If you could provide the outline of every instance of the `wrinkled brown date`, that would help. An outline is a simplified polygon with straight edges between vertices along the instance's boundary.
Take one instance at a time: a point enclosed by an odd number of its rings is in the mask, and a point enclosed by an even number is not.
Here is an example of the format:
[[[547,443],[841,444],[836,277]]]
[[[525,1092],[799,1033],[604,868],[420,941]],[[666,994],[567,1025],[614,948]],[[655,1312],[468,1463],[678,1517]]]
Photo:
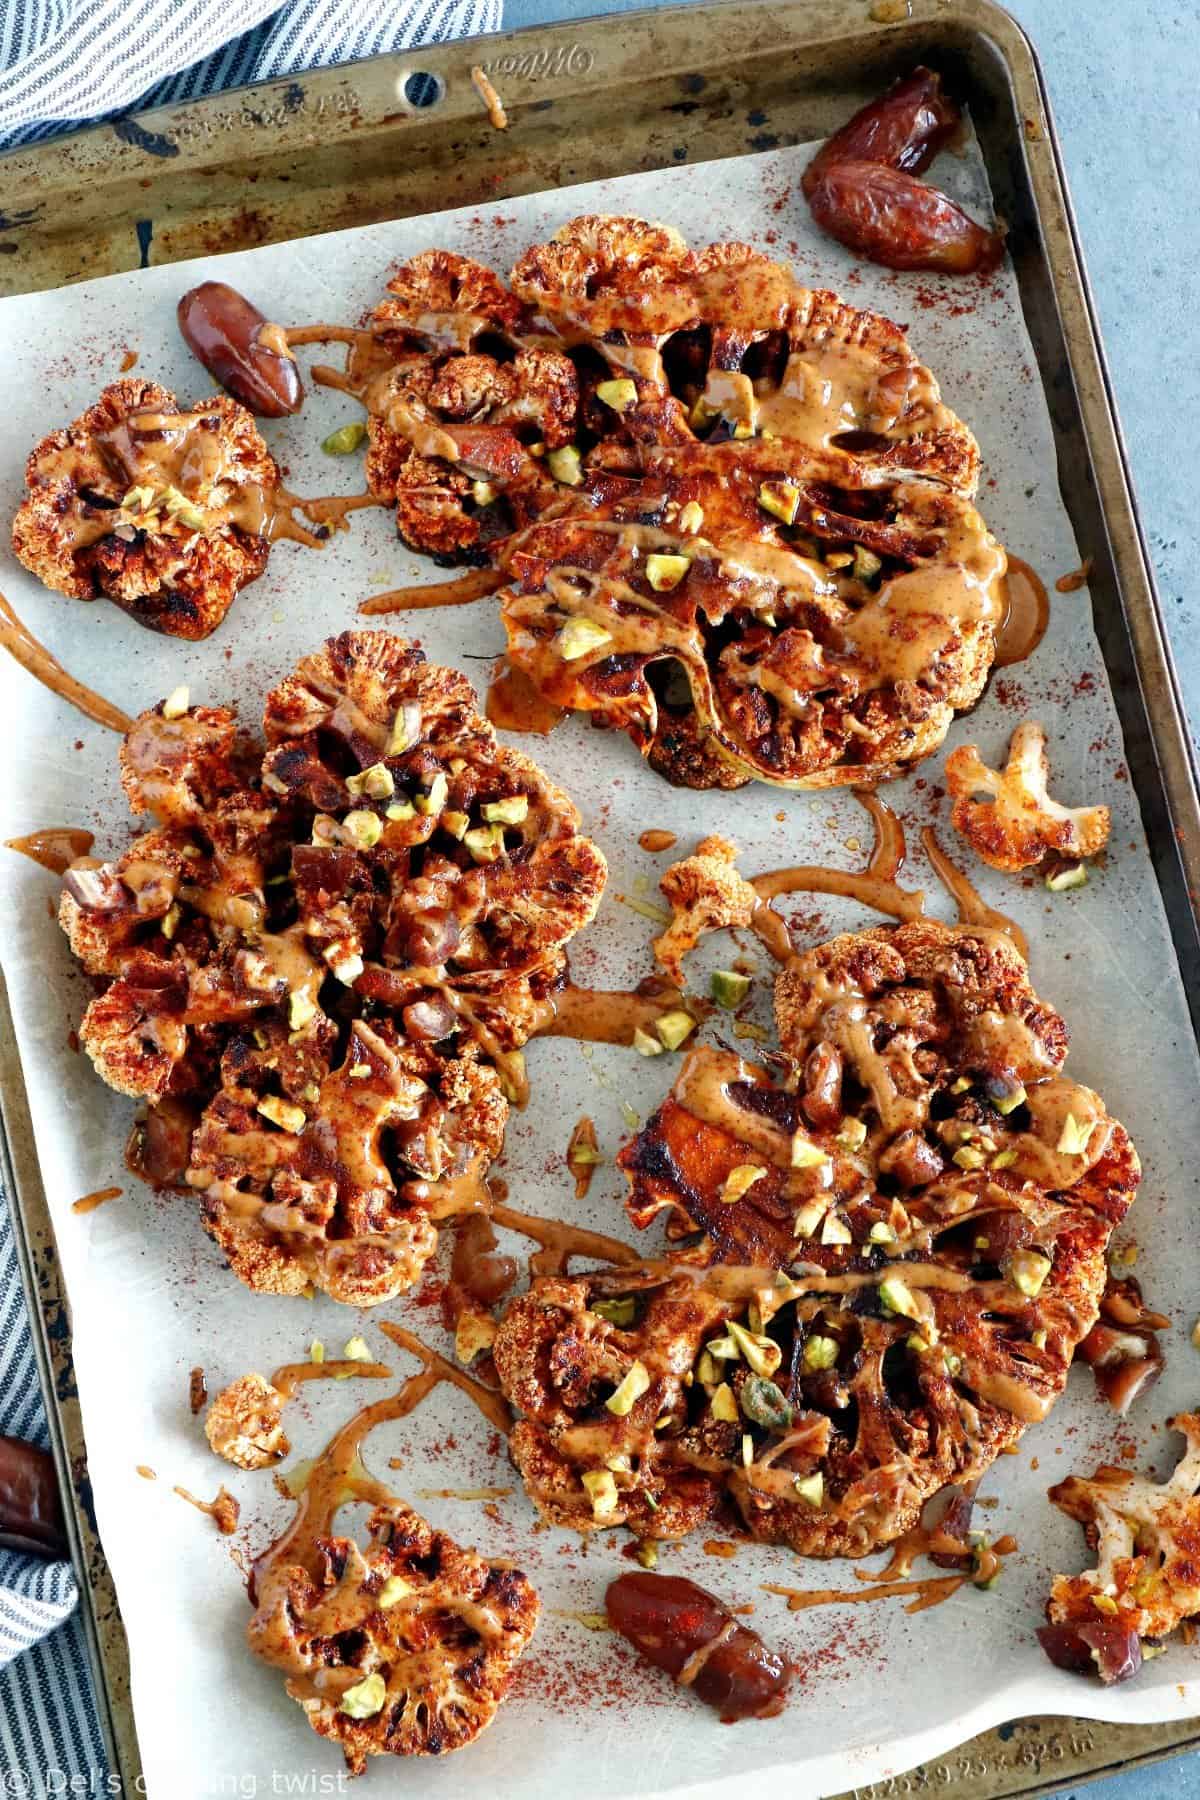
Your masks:
[[[1046,1655],[1055,1666],[1077,1673],[1097,1674],[1106,1685],[1116,1684],[1135,1677],[1142,1664],[1141,1644],[1136,1633],[1115,1619],[1098,1617],[1069,1624],[1051,1624],[1038,1628],[1037,1637]]]
[[[866,105],[823,145],[807,168],[802,179],[803,192],[810,197],[825,169],[839,163],[854,161],[876,163],[914,175],[924,170],[960,125],[960,111],[943,93],[939,76],[923,66],[895,83],[881,98]]]
[[[64,1533],[56,1472],[51,1457],[43,1450],[20,1439],[0,1436],[0,1547],[27,1552],[49,1559],[65,1558],[69,1553]]]
[[[808,199],[815,223],[850,249],[885,267],[903,271],[926,270],[957,275],[995,268],[1003,253],[1003,234],[984,230],[944,194],[887,165],[861,161],[848,161],[824,168]]]
[[[716,1644],[688,1684],[701,1700],[718,1711],[723,1723],[773,1715],[783,1709],[791,1676],[791,1666],[766,1648],[755,1632],[740,1623],[721,1601],[688,1579],[646,1572],[623,1575],[610,1584],[605,1598],[609,1625],[627,1639],[646,1660],[679,1682],[707,1646]]]
[[[224,283],[207,282],[187,292],[178,303],[177,316],[181,333],[192,352],[227,392],[256,415],[278,418],[296,413],[302,405],[304,392],[295,360],[290,353],[281,327],[270,324],[248,299]]]

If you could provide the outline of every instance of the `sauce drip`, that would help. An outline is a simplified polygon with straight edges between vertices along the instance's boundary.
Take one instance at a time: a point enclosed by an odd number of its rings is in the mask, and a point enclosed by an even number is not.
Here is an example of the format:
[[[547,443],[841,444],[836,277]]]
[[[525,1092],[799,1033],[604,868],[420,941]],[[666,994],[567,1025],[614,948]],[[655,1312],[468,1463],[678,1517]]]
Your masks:
[[[878,1574],[855,1571],[858,1581],[869,1584],[857,1591],[829,1589],[801,1590],[777,1584],[763,1584],[766,1591],[786,1596],[790,1612],[828,1604],[856,1604],[905,1595],[915,1596],[904,1610],[915,1614],[943,1602],[968,1583],[990,1583],[1000,1572],[1003,1558],[1018,1549],[1015,1539],[1005,1535],[990,1546],[984,1541],[976,1545],[950,1534],[940,1523],[928,1527],[919,1523],[892,1545],[888,1565]],[[910,1578],[911,1565],[921,1555],[955,1559],[963,1565],[962,1572],[939,1577]]]
[[[525,671],[512,664],[507,657],[500,657],[494,667],[486,698],[486,716],[497,728],[538,735],[549,735],[566,715],[564,710],[543,697]]]
[[[331,1359],[318,1363],[311,1360],[284,1365],[274,1371],[270,1379],[271,1384],[285,1401],[293,1397],[301,1384],[311,1380],[359,1378],[370,1379],[390,1379],[392,1374],[391,1368],[379,1363],[345,1359]]]
[[[88,854],[94,842],[93,834],[80,828],[60,826],[44,828],[22,837],[6,840],[6,846],[28,857],[50,872],[61,875],[78,859]]]
[[[531,1238],[543,1247],[529,1258],[531,1275],[561,1275],[567,1272],[570,1259],[576,1255],[623,1266],[646,1266],[633,1248],[613,1238],[559,1221],[526,1214],[506,1206],[495,1206],[492,1213],[493,1222]],[[384,1329],[393,1335],[393,1328],[385,1325]]]
[[[1019,558],[1009,555],[1003,586],[1006,599],[1006,612],[996,635],[994,667],[1007,667],[1023,661],[1033,653],[1043,637],[1049,621],[1049,601],[1046,588],[1034,570]]]
[[[214,1500],[210,1502],[203,1501],[181,1486],[176,1485],[173,1490],[175,1494],[212,1519],[221,1535],[232,1535],[236,1528],[240,1513],[240,1503],[224,1486],[220,1487]]]
[[[924,914],[924,890],[904,890],[896,881],[906,855],[903,828],[895,813],[871,790],[855,790],[855,796],[871,816],[874,834],[873,846],[865,871],[843,871],[820,865],[800,865],[754,877],[750,883],[760,898],[751,927],[776,959],[786,963],[794,953],[785,921],[771,908],[771,900],[784,893],[798,891],[822,892],[856,900],[906,923]]]
[[[932,826],[922,829],[922,841],[927,855],[937,875],[958,907],[960,922],[987,926],[1005,933],[1015,945],[1024,959],[1028,961],[1028,941],[1023,931],[1011,918],[986,904],[966,875],[949,858],[942,850]]]
[[[72,1206],[72,1211],[81,1214],[89,1213],[105,1203],[122,1195],[123,1189],[117,1185],[95,1191],[76,1200]]]
[[[5,597],[0,593],[0,645],[36,679],[91,720],[122,735],[132,727],[132,718],[106,699],[68,673],[52,654],[30,633]]]
[[[653,1033],[655,1023],[664,1013],[681,1007],[682,995],[671,985],[664,982],[660,991],[646,994],[634,991],[588,989],[569,984],[550,996],[551,1016],[538,1028],[537,1035],[573,1038],[577,1041],[632,1045],[637,1029]],[[692,1008],[698,1010],[693,997]],[[653,977],[650,985],[657,985]]]
[[[488,569],[478,569],[446,582],[405,587],[380,593],[360,603],[359,614],[378,615],[404,611],[463,605],[496,592],[504,583],[504,577],[500,572]]]

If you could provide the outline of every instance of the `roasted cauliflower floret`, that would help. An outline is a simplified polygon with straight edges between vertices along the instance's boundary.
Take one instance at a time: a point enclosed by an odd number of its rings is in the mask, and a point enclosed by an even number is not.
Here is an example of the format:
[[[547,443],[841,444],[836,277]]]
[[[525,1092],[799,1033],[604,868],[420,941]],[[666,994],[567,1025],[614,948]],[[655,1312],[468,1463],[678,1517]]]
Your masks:
[[[253,1288],[292,1295],[319,1287],[349,1304],[378,1305],[414,1283],[438,1242],[434,1216],[446,1192],[476,1189],[502,1144],[509,1100],[525,1093],[521,1045],[548,1021],[570,938],[595,915],[607,871],[569,799],[528,757],[500,746],[467,681],[455,671],[428,665],[414,646],[382,632],[346,632],[307,658],[266,697],[264,757],[222,708],[189,708],[182,693],[134,722],[121,761],[131,804],[166,821],[109,864],[85,857],[67,872],[59,917],[78,958],[109,985],[90,1002],[79,1035],[101,1075],[121,1091],[152,1103],[136,1165],[155,1183],[186,1186],[198,1196],[202,1220],[240,1278]],[[149,1131],[168,1101],[187,1104],[186,1130]]]
[[[750,926],[760,901],[758,895],[736,870],[737,847],[719,835],[702,839],[693,855],[670,866],[661,878],[660,887],[672,910],[672,922],[654,942],[654,954],[671,979],[682,988],[685,982],[682,960],[706,932]]]
[[[1049,1657],[1062,1666],[1096,1672],[1104,1682],[1123,1681],[1137,1672],[1142,1660],[1141,1639],[1160,1640],[1200,1612],[1200,1415],[1185,1412],[1167,1422],[1187,1440],[1184,1453],[1171,1476],[1161,1483],[1125,1467],[1101,1466],[1090,1479],[1072,1475],[1048,1491],[1053,1503],[1084,1526],[1097,1566],[1076,1576],[1055,1575],[1047,1608],[1048,1625],[1038,1633]]]
[[[291,1446],[282,1425],[282,1396],[261,1374],[251,1373],[240,1377],[223,1390],[211,1403],[205,1419],[205,1433],[213,1452],[238,1468],[256,1470],[274,1465],[289,1453]]]
[[[248,411],[226,396],[214,397],[182,412],[174,395],[156,384],[130,377],[111,384],[88,410],[66,428],[50,434],[31,452],[26,471],[27,494],[13,522],[13,547],[20,561],[52,589],[82,600],[108,597],[149,628],[190,639],[204,638],[220,623],[240,589],[260,576],[268,563],[270,507],[279,483],[278,470]]]
[[[441,1755],[464,1747],[490,1725],[506,1692],[513,1667],[534,1633],[539,1607],[537,1595],[525,1574],[461,1547],[398,1500],[379,1505],[368,1519],[369,1541],[364,1550],[351,1538],[318,1538],[310,1566],[271,1568],[260,1588],[247,1638],[254,1653],[287,1675],[287,1691],[303,1708],[313,1730],[340,1743],[351,1773],[363,1773],[370,1755]]]
[[[1130,1141],[1095,1094],[1062,1074],[1067,1035],[1061,1019],[1032,992],[1022,957],[995,934],[926,921],[844,935],[791,960],[776,980],[782,1083],[732,1053],[699,1046],[688,1055],[671,1095],[617,1159],[631,1185],[626,1207],[638,1228],[662,1215],[683,1256],[707,1266],[720,1293],[723,1264],[790,1272],[753,1293],[760,1324],[739,1311],[696,1378],[724,1420],[743,1417],[744,1371],[771,1379],[780,1392],[750,1400],[775,1433],[755,1442],[747,1477],[736,1454],[721,1479],[753,1534],[812,1555],[860,1554],[905,1532],[927,1498],[949,1481],[972,1480],[1033,1421],[1044,1418],[1064,1384],[1075,1350],[1097,1319],[1110,1233],[1129,1207],[1141,1172]],[[770,1342],[747,1343],[741,1332],[766,1329]]]
[[[1025,721],[1014,731],[1004,771],[993,771],[982,762],[975,745],[959,746],[946,759],[946,783],[954,802],[951,816],[954,827],[988,865],[1004,871],[1018,871],[1041,862],[1048,851],[1071,859],[1093,856],[1105,847],[1110,833],[1110,810],[1106,805],[1070,809],[1052,800],[1047,791],[1049,774],[1044,727],[1033,721]],[[992,797],[986,802],[971,797],[982,792]]]
[[[372,331],[398,352],[413,344],[467,351],[479,336],[488,333],[507,335],[520,330],[526,310],[495,273],[475,260],[446,251],[432,250],[421,253],[398,269],[388,283],[388,296],[376,306],[371,322]]]

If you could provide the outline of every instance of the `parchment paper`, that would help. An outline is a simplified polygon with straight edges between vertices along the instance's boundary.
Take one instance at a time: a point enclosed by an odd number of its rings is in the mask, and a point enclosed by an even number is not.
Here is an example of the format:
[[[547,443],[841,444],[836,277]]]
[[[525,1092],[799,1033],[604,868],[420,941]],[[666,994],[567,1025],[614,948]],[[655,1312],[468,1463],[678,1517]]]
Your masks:
[[[999,1585],[910,1618],[896,1601],[791,1614],[759,1582],[856,1587],[851,1564],[803,1564],[785,1550],[740,1550],[732,1562],[704,1556],[699,1538],[661,1555],[660,1568],[689,1573],[733,1601],[755,1601],[754,1624],[802,1670],[792,1704],[776,1720],[729,1728],[571,1614],[596,1612],[629,1538],[618,1532],[582,1546],[562,1531],[539,1532],[515,1474],[466,1399],[444,1390],[410,1422],[379,1432],[367,1448],[375,1472],[399,1455],[398,1490],[461,1539],[521,1561],[543,1593],[544,1617],[494,1729],[447,1764],[377,1762],[368,1778],[373,1793],[602,1799],[747,1783],[755,1770],[785,1771],[791,1796],[824,1794],[900,1770],[1008,1716],[1057,1711],[1145,1723],[1198,1710],[1197,1651],[1177,1645],[1116,1691],[1050,1669],[1033,1640],[1051,1571],[1083,1566],[1082,1532],[1046,1503],[1047,1484],[1126,1453],[1163,1471],[1174,1463],[1163,1419],[1197,1399],[1189,1331],[1200,1300],[1200,1256],[1193,1227],[1200,1152],[1196,1052],[1084,592],[1053,596],[1050,630],[1031,663],[1001,675],[949,743],[975,739],[995,766],[1019,717],[1040,716],[1051,734],[1055,794],[1072,804],[1111,802],[1115,823],[1107,865],[1071,895],[972,868],[989,900],[1017,914],[1031,937],[1034,981],[1074,1027],[1071,1072],[1100,1090],[1135,1135],[1147,1172],[1128,1227],[1149,1303],[1173,1314],[1166,1376],[1125,1424],[1096,1398],[1088,1371],[1075,1370],[1065,1399],[985,1480],[986,1525],[1021,1541]],[[266,1475],[244,1475],[214,1461],[187,1406],[187,1370],[202,1364],[211,1388],[363,1332],[375,1354],[409,1374],[367,1313],[247,1293],[223,1267],[184,1199],[154,1199],[123,1172],[120,1151],[135,1109],[103,1086],[68,1040],[88,996],[50,913],[55,880],[12,854],[0,866],[1,948],[74,1322],[75,1360],[98,1520],[131,1641],[134,1703],[150,1793],[157,1798],[340,1791],[340,1753],[311,1734],[275,1674],[250,1659],[242,1639],[248,1611],[233,1549],[263,1545],[289,1512]],[[693,242],[744,237],[792,259],[802,279],[899,318],[984,449],[980,504],[1003,541],[1051,583],[1082,560],[1061,504],[1044,395],[1009,270],[982,287],[864,267],[812,230],[797,187],[805,150],[664,171],[110,279],[0,304],[0,512],[12,516],[27,450],[118,374],[125,349],[189,403],[211,386],[175,332],[175,299],[203,275],[225,278],[282,321],[355,320],[379,295],[391,264],[431,245],[462,249],[506,271],[526,244],[581,211],[635,211],[676,223]],[[235,699],[254,723],[266,688],[323,636],[347,627],[366,593],[438,574],[402,549],[384,513],[366,512],[322,554],[283,544],[212,640],[191,647],[145,633],[107,603],[86,606],[48,593],[0,551],[0,583],[29,625],[70,667],[133,713],[186,681],[196,702]],[[859,861],[870,827],[854,798],[749,788],[735,795],[675,793],[647,770],[624,737],[600,735],[576,717],[545,740],[521,740],[572,793],[611,864],[610,892],[572,958],[579,982],[624,986],[650,970],[650,924],[615,896],[648,897],[666,860],[637,849],[648,824],[675,830],[681,854],[715,828],[739,840],[747,873],[793,861]],[[591,1112],[607,1157],[666,1091],[678,1061],[552,1041],[529,1047],[533,1102],[510,1126],[502,1173],[513,1204],[627,1235],[616,1171],[603,1167],[578,1208],[561,1160],[571,1122]],[[111,734],[93,727],[0,658],[7,770],[0,810],[2,836],[56,822],[96,829],[100,852],[119,850],[129,834]],[[359,485],[360,462],[321,455],[325,433],[356,414],[352,401],[311,387],[303,414],[264,429],[298,492]],[[493,602],[386,621],[484,683],[503,638]],[[314,1452],[375,1386],[318,1383],[288,1411],[295,1459]],[[919,852],[918,823],[943,816],[939,756],[887,794],[911,827],[909,873],[952,916]],[[171,1491],[176,1482],[209,1499],[223,1479],[243,1502],[243,1533],[226,1541]],[[791,908],[806,943],[846,924],[875,922],[852,907],[798,897]],[[980,213],[989,205],[975,152],[939,163],[938,175]],[[444,1346],[432,1281],[386,1313]],[[475,1503],[422,1492],[510,1484],[497,1524]],[[71,1212],[75,1198],[116,1181],[124,1196],[86,1216]]]

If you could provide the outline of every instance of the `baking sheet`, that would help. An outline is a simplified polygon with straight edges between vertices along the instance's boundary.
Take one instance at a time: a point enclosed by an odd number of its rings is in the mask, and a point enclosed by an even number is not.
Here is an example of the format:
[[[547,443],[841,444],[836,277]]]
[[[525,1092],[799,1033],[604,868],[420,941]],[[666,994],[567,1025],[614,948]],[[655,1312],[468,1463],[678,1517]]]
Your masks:
[[[1047,1483],[1127,1450],[1164,1469],[1172,1459],[1161,1419],[1193,1399],[1188,1333],[1200,1279],[1188,1232],[1197,1178],[1196,1051],[1083,591],[1053,597],[1051,628],[1031,664],[998,675],[983,703],[948,741],[976,740],[995,764],[1018,717],[1041,716],[1051,733],[1056,794],[1072,803],[1110,801],[1115,823],[1107,865],[1082,892],[1058,897],[982,871],[980,886],[1029,930],[1035,981],[1075,1027],[1071,1072],[1101,1090],[1139,1142],[1147,1172],[1129,1227],[1149,1303],[1174,1314],[1165,1378],[1128,1424],[1115,1419],[1079,1369],[1059,1407],[985,1481],[990,1529],[1016,1531],[1023,1548],[991,1595],[970,1590],[913,1619],[894,1602],[789,1615],[759,1582],[855,1586],[850,1564],[804,1565],[784,1550],[740,1550],[732,1563],[704,1557],[698,1539],[662,1554],[660,1568],[689,1572],[729,1598],[756,1600],[755,1624],[802,1668],[797,1697],[780,1718],[731,1731],[638,1669],[624,1647],[569,1615],[596,1610],[621,1559],[622,1533],[582,1546],[564,1532],[532,1532],[532,1507],[515,1491],[496,1525],[475,1503],[421,1493],[517,1481],[467,1400],[446,1396],[370,1441],[370,1467],[404,1456],[397,1489],[463,1540],[519,1558],[543,1593],[544,1619],[493,1730],[449,1764],[372,1768],[375,1789],[396,1792],[645,1795],[786,1766],[796,1795],[829,1793],[900,1770],[1008,1716],[1056,1710],[1145,1723],[1195,1712],[1195,1652],[1176,1645],[1129,1688],[1108,1692],[1048,1668],[1033,1638],[1051,1568],[1080,1566],[1081,1533],[1044,1502]],[[264,1476],[242,1475],[213,1460],[187,1407],[187,1370],[202,1363],[212,1391],[247,1368],[266,1369],[359,1331],[400,1376],[410,1370],[366,1315],[331,1304],[251,1296],[224,1271],[184,1201],[148,1196],[119,1165],[132,1107],[99,1083],[68,1041],[88,994],[47,911],[53,879],[15,857],[0,874],[1,947],[73,1315],[75,1356],[98,1519],[131,1638],[134,1705],[150,1794],[180,1799],[217,1793],[336,1792],[340,1754],[311,1735],[274,1674],[249,1660],[241,1638],[248,1612],[230,1546],[260,1547],[288,1513]],[[984,285],[887,275],[812,232],[796,184],[808,152],[792,150],[612,182],[100,281],[66,292],[0,302],[0,333],[22,351],[0,363],[0,505],[13,510],[29,445],[83,408],[133,348],[139,369],[194,399],[209,385],[175,334],[174,299],[204,271],[243,287],[274,318],[352,320],[376,298],[391,264],[432,244],[456,248],[506,269],[526,245],[580,210],[638,211],[676,223],[692,241],[743,236],[793,260],[800,277],[900,318],[984,448],[980,504],[1000,537],[1050,582],[1081,561],[1058,495],[1045,401],[1008,270]],[[368,513],[321,555],[282,546],[213,640],[192,646],[151,637],[104,603],[88,608],[46,593],[4,554],[0,584],[32,628],[71,666],[132,712],[186,681],[195,700],[237,699],[252,722],[267,686],[325,634],[346,627],[363,595],[434,573],[395,541],[382,514]],[[622,986],[650,969],[649,924],[615,896],[647,897],[664,862],[635,845],[647,823],[677,831],[682,854],[706,830],[735,835],[748,873],[794,860],[857,863],[868,822],[852,797],[790,795],[757,786],[734,795],[676,794],[648,772],[627,742],[573,719],[529,748],[572,793],[611,864],[609,896],[572,958],[577,981]],[[529,1047],[534,1102],[512,1121],[501,1172],[516,1207],[573,1217],[626,1236],[615,1171],[603,1167],[580,1208],[560,1162],[570,1121],[590,1111],[607,1155],[663,1094],[675,1062],[552,1041]],[[88,725],[7,663],[0,670],[11,766],[0,809],[2,835],[63,821],[96,829],[101,852],[127,839],[112,735]],[[316,391],[299,419],[264,427],[297,492],[355,486],[360,467],[323,457],[320,439],[355,412],[346,398]],[[432,658],[458,663],[482,684],[503,636],[492,601],[408,621]],[[295,1460],[317,1449],[368,1390],[325,1383],[289,1409]],[[910,880],[938,891],[917,850],[917,825],[941,813],[938,757],[887,793],[910,827]],[[241,1539],[223,1540],[170,1490],[177,1482],[208,1498],[224,1478],[244,1505]],[[385,1313],[442,1344],[434,1278]],[[983,169],[975,152],[939,164],[938,177],[969,205],[986,209]],[[795,897],[804,940],[868,918],[851,907]],[[74,1198],[117,1181],[125,1195],[88,1216],[71,1213]]]

